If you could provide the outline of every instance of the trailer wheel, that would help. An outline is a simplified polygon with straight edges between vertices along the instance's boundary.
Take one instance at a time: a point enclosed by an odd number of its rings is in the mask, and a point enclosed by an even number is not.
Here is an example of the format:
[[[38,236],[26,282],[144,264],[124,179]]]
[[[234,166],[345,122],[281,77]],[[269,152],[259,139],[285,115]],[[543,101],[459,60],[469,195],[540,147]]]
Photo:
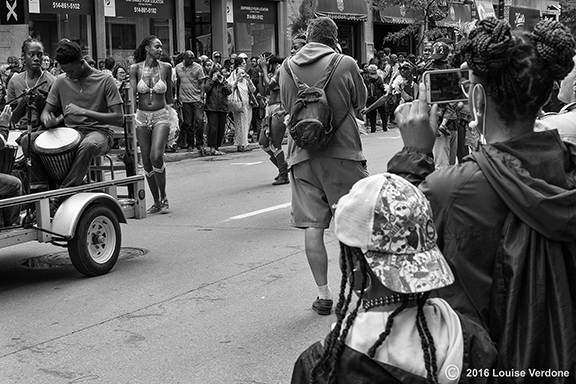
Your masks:
[[[108,273],[113,267],[117,261],[119,255],[121,244],[121,232],[118,219],[115,214],[109,207],[93,205],[88,207],[81,216],[77,225],[74,237],[68,243],[68,252],[72,263],[79,272],[89,277],[101,275]]]

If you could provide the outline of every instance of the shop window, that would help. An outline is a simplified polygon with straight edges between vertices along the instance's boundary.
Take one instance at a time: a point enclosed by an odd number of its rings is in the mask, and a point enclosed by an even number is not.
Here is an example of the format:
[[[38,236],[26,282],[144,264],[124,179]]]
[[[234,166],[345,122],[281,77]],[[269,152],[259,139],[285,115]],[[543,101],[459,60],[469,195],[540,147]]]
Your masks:
[[[50,13],[30,13],[29,30],[29,35],[33,38],[39,39],[43,43],[45,52],[53,57],[59,42],[63,38],[67,38],[79,44],[82,49],[83,55],[93,55],[93,28],[92,17],[87,15],[58,14]]]
[[[116,50],[122,50],[126,49],[133,50],[137,47],[136,40],[136,26],[133,24],[110,24],[111,38],[111,49]]]
[[[254,0],[235,0],[233,3],[233,24],[228,26],[233,26],[233,46],[232,48],[235,53],[246,53],[249,57],[261,55],[264,52],[270,52],[277,53],[277,31],[278,19],[277,4],[274,2],[270,2]]]

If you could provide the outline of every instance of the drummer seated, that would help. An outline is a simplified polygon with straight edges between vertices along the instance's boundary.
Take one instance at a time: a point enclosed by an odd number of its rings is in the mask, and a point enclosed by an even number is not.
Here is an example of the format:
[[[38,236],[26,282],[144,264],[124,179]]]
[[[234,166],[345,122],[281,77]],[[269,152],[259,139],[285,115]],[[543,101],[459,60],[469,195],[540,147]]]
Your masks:
[[[12,197],[21,196],[23,190],[21,181],[16,177],[8,174],[0,173],[0,199]],[[18,204],[17,206],[13,206],[2,209],[3,226],[0,222],[0,227],[6,227],[16,225],[19,223],[20,211],[20,207]],[[6,146],[8,135],[9,118],[5,112],[6,108],[0,115],[0,150],[4,150]]]
[[[110,128],[111,125],[121,126],[124,120],[122,105],[122,99],[112,76],[97,70],[89,65],[82,57],[82,52],[80,47],[76,42],[62,41],[56,50],[55,58],[65,76],[60,76],[54,81],[46,100],[46,105],[41,115],[41,120],[46,129],[65,126],[78,130],[82,136],[77,152],[67,176],[59,187],[69,187],[81,185],[88,172],[92,159],[106,154],[111,148],[113,140],[113,132]],[[38,154],[32,151],[32,162],[41,168],[41,163],[38,158]],[[64,112],[57,116],[59,109]]]

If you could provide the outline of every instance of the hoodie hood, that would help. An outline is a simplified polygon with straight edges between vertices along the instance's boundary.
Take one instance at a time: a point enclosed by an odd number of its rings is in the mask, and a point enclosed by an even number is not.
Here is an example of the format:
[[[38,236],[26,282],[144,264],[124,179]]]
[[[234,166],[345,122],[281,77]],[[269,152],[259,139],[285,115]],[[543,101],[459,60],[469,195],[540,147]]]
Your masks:
[[[576,146],[568,145],[562,142],[556,130],[541,132],[532,132],[507,141],[484,146],[472,155],[490,184],[514,214],[534,230],[551,240],[563,242],[576,240]]]
[[[303,48],[292,57],[292,62],[299,66],[311,64],[319,60],[328,55],[335,53],[334,49],[322,43],[311,42],[306,44]]]

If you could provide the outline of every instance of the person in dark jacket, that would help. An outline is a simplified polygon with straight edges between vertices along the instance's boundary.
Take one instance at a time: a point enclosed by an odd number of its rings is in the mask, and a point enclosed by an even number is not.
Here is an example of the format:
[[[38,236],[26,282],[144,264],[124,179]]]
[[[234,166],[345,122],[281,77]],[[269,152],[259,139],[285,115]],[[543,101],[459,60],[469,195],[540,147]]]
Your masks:
[[[479,130],[485,144],[459,164],[434,171],[434,160],[431,153],[436,133],[436,121],[429,121],[429,112],[433,117],[438,107],[433,106],[431,112],[425,101],[426,87],[421,83],[419,100],[396,110],[405,147],[389,161],[388,171],[404,176],[418,185],[430,201],[438,234],[438,244],[455,272],[456,283],[438,292],[455,308],[472,317],[487,329],[498,346],[498,372],[525,371],[525,377],[501,378],[502,382],[527,383],[573,383],[576,375],[576,243],[576,146],[561,140],[557,130],[534,132],[534,123],[539,110],[546,102],[552,90],[554,81],[564,78],[574,66],[572,59],[576,45],[569,30],[556,21],[544,20],[535,25],[534,32],[512,31],[507,21],[490,18],[480,21],[461,48],[461,52],[472,73],[469,83],[462,84],[468,95],[474,121],[469,124]],[[544,379],[533,373],[547,370],[562,373]]]
[[[366,105],[368,107],[374,103],[388,91],[384,84],[382,78],[377,73],[377,67],[374,63],[368,66],[367,71],[363,74],[364,82],[368,92],[368,95]],[[377,113],[381,114],[380,115],[383,126],[383,131],[387,132],[387,114],[385,105],[383,105],[367,113],[370,126],[370,132],[376,132],[376,127]]]
[[[207,82],[205,86],[206,100],[204,109],[208,120],[208,130],[207,141],[209,149],[208,155],[223,155],[224,152],[217,150],[222,142],[225,131],[225,127],[228,111],[228,105],[227,98],[232,92],[231,86],[225,81],[221,71],[221,67],[214,66],[211,71]]]
[[[454,277],[445,259],[436,244],[436,237],[430,205],[421,191],[402,177],[387,172],[365,178],[357,182],[338,202],[335,214],[335,233],[341,245],[341,261],[342,279],[340,297],[336,312],[337,320],[324,344],[316,343],[302,354],[295,365],[292,384],[327,383],[451,383],[464,382],[485,383],[490,381],[489,375],[471,375],[467,372],[493,368],[496,357],[496,350],[487,332],[479,325],[454,311],[446,301],[439,298],[429,298],[431,291],[453,284]],[[358,297],[357,303],[352,302],[353,291]]]

